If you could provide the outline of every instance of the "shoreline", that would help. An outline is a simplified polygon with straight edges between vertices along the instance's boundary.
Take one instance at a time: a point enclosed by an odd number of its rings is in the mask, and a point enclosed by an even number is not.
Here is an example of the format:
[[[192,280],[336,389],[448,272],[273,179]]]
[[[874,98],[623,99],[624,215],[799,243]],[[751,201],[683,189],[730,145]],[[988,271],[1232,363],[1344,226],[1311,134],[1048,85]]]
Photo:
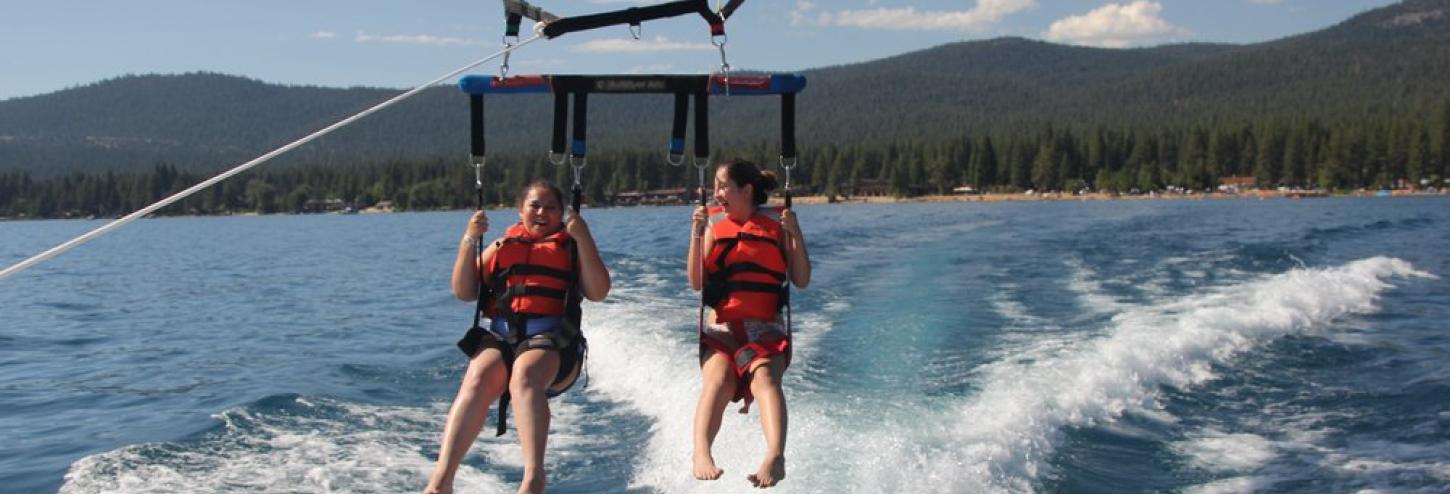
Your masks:
[[[1386,195],[1373,191],[1360,191],[1345,193],[1320,193],[1297,191],[1252,191],[1245,193],[1157,193],[1130,195],[1103,193],[1069,194],[1063,193],[1000,193],[914,196],[910,197],[878,196],[837,197],[833,200],[823,195],[793,196],[793,203],[807,205],[977,202],[986,203],[1046,201],[1074,201],[1078,202],[1123,200],[1128,201],[1157,200],[1310,199],[1333,198],[1407,198],[1450,197],[1450,187],[1440,192],[1415,192],[1399,191]],[[263,216],[282,215],[384,214],[402,212],[458,211],[451,209],[417,210],[382,210],[374,208],[367,208],[351,213],[329,212],[309,213],[283,212],[264,214],[253,211],[245,211],[213,214],[148,215],[148,218],[159,217]],[[23,217],[0,217],[0,222],[52,220],[113,220],[119,217],[77,217],[35,218]],[[604,209],[688,205],[674,204],[620,206],[585,206],[591,209]],[[490,210],[511,208],[506,204],[489,205]],[[779,203],[779,196],[772,196],[771,203]]]
[[[1187,200],[1270,199],[1307,199],[1357,197],[1368,198],[1444,197],[1450,196],[1450,190],[1441,192],[1395,193],[1385,196],[1373,191],[1342,193],[1317,193],[1297,191],[1252,191],[1244,193],[1157,193],[1130,195],[1103,193],[1072,194],[1064,193],[1047,193],[1037,194],[1015,193],[961,194],[951,195],[928,195],[909,197],[881,196],[863,196],[831,199],[823,195],[796,196],[792,198],[795,204],[880,204],[903,203],[1059,201],[1076,201],[1080,202],[1122,200]]]

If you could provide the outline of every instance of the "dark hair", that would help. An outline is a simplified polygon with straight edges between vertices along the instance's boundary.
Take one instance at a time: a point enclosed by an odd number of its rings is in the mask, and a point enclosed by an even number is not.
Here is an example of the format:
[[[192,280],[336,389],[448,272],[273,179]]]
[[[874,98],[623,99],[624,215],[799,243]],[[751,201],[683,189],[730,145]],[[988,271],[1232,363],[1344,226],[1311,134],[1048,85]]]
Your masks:
[[[763,205],[768,199],[768,192],[776,187],[778,183],[773,171],[762,171],[756,164],[740,158],[720,164],[718,168],[727,169],[727,178],[739,186],[743,186],[748,184],[753,186],[753,193],[752,202],[757,206]]]
[[[518,207],[522,208],[528,196],[528,192],[537,188],[541,188],[553,194],[562,208],[565,204],[562,192],[555,184],[547,180],[541,179],[530,183],[523,188],[519,194],[518,203]]]

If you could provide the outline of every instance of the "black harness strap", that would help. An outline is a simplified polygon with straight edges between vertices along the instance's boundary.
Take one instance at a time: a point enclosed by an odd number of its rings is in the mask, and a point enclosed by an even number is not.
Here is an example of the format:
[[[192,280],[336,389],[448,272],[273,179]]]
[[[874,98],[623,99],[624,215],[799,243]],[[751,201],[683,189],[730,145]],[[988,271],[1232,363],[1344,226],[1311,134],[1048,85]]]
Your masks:
[[[730,0],[719,12],[720,16],[727,19],[734,14],[732,13],[742,5],[745,0]]]
[[[482,94],[473,94],[469,96],[470,108],[470,136],[471,154],[477,162],[486,155],[486,143],[484,135],[484,100]],[[483,207],[481,196],[482,188],[478,186],[477,190],[480,195],[478,206],[480,211]]]
[[[669,148],[669,153],[672,164],[675,159],[682,159],[684,152],[687,121],[689,106],[689,94],[681,92],[675,93],[674,110],[671,137]]]
[[[501,277],[505,278],[512,275],[537,275],[553,277],[568,282],[574,281],[574,275],[568,272],[546,266],[530,264],[516,264],[495,275],[495,279]]]
[[[708,160],[710,153],[709,126],[709,93],[704,91],[694,93],[695,146],[694,153],[695,158],[702,161]]]
[[[563,156],[566,152],[567,135],[566,134],[569,109],[568,106],[568,93],[559,92],[554,94],[554,111],[553,132],[551,150],[554,155]]]
[[[549,38],[554,38],[572,32],[590,30],[608,26],[625,24],[637,26],[645,21],[678,16],[696,12],[710,24],[713,34],[723,34],[724,19],[718,14],[712,11],[707,0],[677,0],[677,1],[642,7],[633,7],[616,11],[580,16],[561,18],[546,25],[543,30],[543,35]]]

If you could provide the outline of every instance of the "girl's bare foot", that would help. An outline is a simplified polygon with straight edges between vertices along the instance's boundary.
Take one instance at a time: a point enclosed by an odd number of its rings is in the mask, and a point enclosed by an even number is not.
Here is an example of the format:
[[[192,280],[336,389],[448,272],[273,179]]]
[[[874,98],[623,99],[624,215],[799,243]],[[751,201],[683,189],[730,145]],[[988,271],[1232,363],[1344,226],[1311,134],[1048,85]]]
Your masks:
[[[767,457],[755,474],[748,475],[747,479],[751,482],[753,486],[760,488],[767,488],[772,487],[785,478],[785,460],[783,456],[777,456],[775,457]]]
[[[422,494],[452,494],[452,490],[451,483],[449,483],[437,482],[430,480],[429,484],[425,488]]]
[[[712,455],[708,452],[695,452],[693,460],[693,475],[698,480],[716,480],[723,474],[723,470],[717,467],[714,462]]]
[[[542,472],[535,475],[531,475],[526,472],[523,480],[517,492],[520,494],[540,494],[545,492],[545,476]]]

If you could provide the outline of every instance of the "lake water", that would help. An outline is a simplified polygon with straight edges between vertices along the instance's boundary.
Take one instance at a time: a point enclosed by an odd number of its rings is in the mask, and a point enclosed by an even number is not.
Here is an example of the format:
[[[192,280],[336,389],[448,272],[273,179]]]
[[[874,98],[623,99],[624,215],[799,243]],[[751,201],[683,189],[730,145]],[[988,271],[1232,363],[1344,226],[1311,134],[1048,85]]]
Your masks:
[[[797,353],[784,385],[790,408],[788,475],[776,492],[1354,492],[1444,492],[1450,472],[1450,198],[1346,199],[1311,200],[1124,201],[803,206],[798,209],[816,266],[812,286],[793,295]],[[471,305],[452,298],[447,277],[467,212],[384,215],[173,218],[143,220],[0,283],[0,490],[7,492],[417,492],[436,456],[441,424],[466,362],[453,344],[470,322]],[[548,457],[551,492],[755,492],[744,479],[764,450],[755,415],[728,413],[716,449],[723,480],[696,482],[689,474],[691,420],[697,394],[696,295],[687,289],[683,268],[690,210],[682,207],[585,211],[615,281],[608,301],[584,305],[591,350],[587,382],[556,401]],[[512,492],[522,474],[516,436],[483,434],[457,479],[459,492]],[[0,263],[7,266],[101,224],[93,221],[0,222]],[[494,211],[495,235],[515,213]]]

